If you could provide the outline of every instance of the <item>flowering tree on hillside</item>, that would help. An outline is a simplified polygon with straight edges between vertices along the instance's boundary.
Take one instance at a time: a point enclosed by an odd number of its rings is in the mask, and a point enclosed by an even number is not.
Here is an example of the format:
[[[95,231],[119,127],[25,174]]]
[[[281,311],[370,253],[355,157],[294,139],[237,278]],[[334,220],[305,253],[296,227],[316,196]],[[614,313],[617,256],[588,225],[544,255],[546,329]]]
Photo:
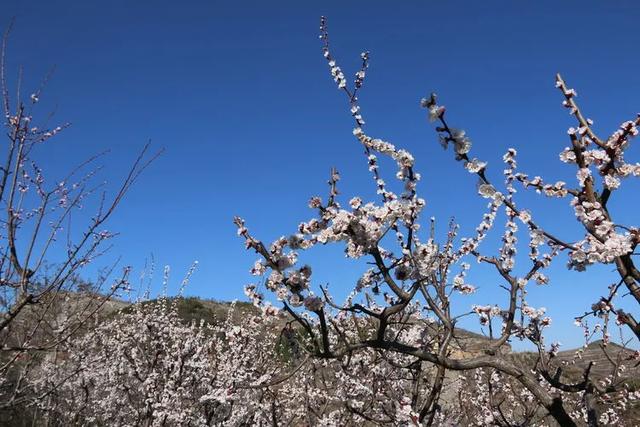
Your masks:
[[[57,359],[51,358],[39,366],[35,389],[54,390],[38,403],[39,420],[55,425],[78,425],[95,424],[156,426],[169,425],[211,426],[286,425],[356,425],[369,422],[381,425],[399,425],[411,420],[411,401],[422,404],[433,372],[408,356],[394,352],[382,353],[370,349],[353,355],[348,361],[310,359],[294,346],[305,342],[286,317],[252,311],[243,313],[235,304],[229,305],[226,316],[211,324],[200,322],[185,323],[179,314],[180,299],[163,297],[155,301],[140,301],[102,321],[97,321],[85,335],[66,342],[60,349]],[[438,420],[445,420],[446,409],[439,416]]]
[[[568,131],[570,146],[561,151],[560,160],[577,166],[577,185],[560,182],[550,183],[517,171],[517,150],[509,149],[502,158],[505,164],[503,186],[495,185],[489,178],[487,162],[472,156],[471,141],[466,131],[449,126],[447,111],[433,94],[421,101],[431,122],[437,122],[436,132],[444,149],[452,148],[456,160],[479,178],[478,193],[487,200],[487,206],[474,235],[459,237],[457,224],[450,223],[446,240],[438,242],[434,233],[435,220],[422,228],[419,219],[426,203],[418,194],[420,175],[414,168],[414,159],[410,152],[368,134],[358,97],[368,69],[369,52],[361,53],[362,64],[351,85],[330,50],[326,21],[322,17],[320,38],[333,80],[347,98],[355,126],[353,134],[362,146],[380,201],[368,201],[356,196],[343,205],[338,199],[339,172],[331,170],[328,198],[312,197],[308,205],[318,213],[314,218],[300,224],[293,233],[266,245],[251,234],[241,217],[234,220],[247,247],[260,255],[251,272],[264,277],[264,287],[282,302],[283,309],[295,320],[309,341],[304,349],[318,359],[347,360],[364,351],[403,354],[415,362],[433,365],[433,380],[419,398],[407,402],[408,423],[431,425],[443,415],[441,397],[450,371],[457,371],[481,393],[479,399],[469,400],[462,389],[458,415],[470,423],[505,425],[554,422],[568,426],[583,424],[622,424],[621,415],[639,394],[630,389],[625,367],[638,363],[639,353],[619,352],[615,358],[607,354],[609,319],[628,329],[640,340],[640,331],[636,317],[616,306],[615,299],[622,286],[640,304],[640,274],[632,260],[640,238],[638,226],[617,223],[607,205],[624,178],[640,175],[640,164],[627,161],[623,156],[633,137],[637,135],[640,118],[624,122],[609,138],[598,138],[576,104],[576,92],[568,87],[559,74],[555,80],[566,107],[578,123]],[[604,319],[602,349],[610,365],[606,376],[598,378],[588,364],[575,379],[565,375],[567,361],[558,359],[559,344],[544,342],[544,332],[551,321],[543,309],[528,305],[527,288],[532,282],[547,283],[546,268],[567,253],[570,267],[581,272],[593,264],[613,264],[619,279],[577,322],[591,315]],[[317,245],[342,244],[348,258],[365,260],[371,267],[362,275],[344,303],[335,302],[326,288],[311,287],[312,267],[298,264],[299,253]],[[491,265],[506,292],[504,301],[470,307],[468,313],[477,315],[490,339],[472,353],[455,326],[460,316],[453,314],[452,304],[464,304],[464,296],[476,291],[467,279],[471,260]],[[539,227],[533,214],[519,204],[515,196],[517,184],[550,197],[567,198],[584,230],[583,236],[557,236]],[[513,339],[528,340],[538,349],[530,364],[519,363],[504,350]],[[494,226],[500,211],[507,217],[499,249],[493,253],[480,246]],[[395,177],[402,184],[399,192],[385,181],[379,167],[379,157],[391,158],[397,166]],[[246,294],[267,312],[275,310],[266,300],[259,285],[247,285]],[[518,258],[516,247],[524,227],[529,253]],[[516,273],[515,264],[528,266],[523,273]],[[493,399],[497,387],[505,398]],[[521,398],[510,398],[517,389]]]

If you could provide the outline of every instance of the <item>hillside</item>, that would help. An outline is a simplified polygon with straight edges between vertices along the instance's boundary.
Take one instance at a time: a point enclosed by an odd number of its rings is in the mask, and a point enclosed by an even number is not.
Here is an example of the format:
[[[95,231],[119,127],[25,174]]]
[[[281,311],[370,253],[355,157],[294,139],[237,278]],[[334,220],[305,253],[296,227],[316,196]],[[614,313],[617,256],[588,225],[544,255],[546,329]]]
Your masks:
[[[568,378],[573,378],[586,367],[589,363],[593,363],[592,372],[596,377],[601,378],[609,374],[611,365],[610,360],[615,360],[620,357],[628,372],[637,373],[636,377],[640,378],[640,368],[631,358],[634,354],[633,350],[626,349],[614,343],[602,346],[603,342],[599,340],[591,343],[584,349],[570,349],[559,352],[555,360],[561,361],[565,366],[562,370]],[[216,323],[227,317],[232,303],[194,297],[180,297],[178,301],[178,311],[181,318],[187,323],[192,321],[199,322],[203,320],[209,323]],[[463,329],[457,329],[453,342],[455,347],[465,354],[471,354],[478,353],[486,344],[489,340],[486,336]],[[238,319],[249,314],[258,314],[259,310],[248,302],[235,302],[234,318]],[[536,353],[528,352],[512,352],[509,345],[503,350],[512,354],[513,359],[531,364],[535,363]],[[104,309],[112,314],[127,307],[130,303],[120,300],[111,300]],[[284,322],[290,319],[286,314],[282,314]],[[581,352],[581,357],[575,357],[577,351]]]

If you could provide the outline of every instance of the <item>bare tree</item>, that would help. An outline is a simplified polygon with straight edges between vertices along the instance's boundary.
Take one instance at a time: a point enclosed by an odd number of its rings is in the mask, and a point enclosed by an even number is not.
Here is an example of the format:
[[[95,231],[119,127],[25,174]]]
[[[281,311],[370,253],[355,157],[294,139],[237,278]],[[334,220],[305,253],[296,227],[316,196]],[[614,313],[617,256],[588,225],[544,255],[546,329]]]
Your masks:
[[[21,93],[22,75],[18,75],[14,97],[10,93],[5,56],[11,24],[4,35],[0,52],[0,86],[6,133],[5,159],[0,167],[0,202],[2,206],[0,241],[0,414],[11,417],[15,408],[24,408],[35,400],[44,399],[51,389],[34,395],[29,378],[43,359],[56,357],[59,346],[80,329],[114,294],[127,286],[129,269],[125,268],[114,280],[114,264],[89,285],[82,277],[83,268],[109,249],[107,242],[115,235],[104,227],[141,173],[159,153],[149,155],[149,145],[144,146],[113,197],[108,197],[103,185],[93,182],[100,168],[97,163],[104,153],[92,157],[73,168],[59,181],[47,176],[43,167],[36,162],[36,153],[40,146],[59,136],[69,124],[48,126],[49,118],[40,122],[35,113],[47,79],[25,100]],[[74,215],[92,195],[98,197],[98,211],[77,231],[72,228]]]

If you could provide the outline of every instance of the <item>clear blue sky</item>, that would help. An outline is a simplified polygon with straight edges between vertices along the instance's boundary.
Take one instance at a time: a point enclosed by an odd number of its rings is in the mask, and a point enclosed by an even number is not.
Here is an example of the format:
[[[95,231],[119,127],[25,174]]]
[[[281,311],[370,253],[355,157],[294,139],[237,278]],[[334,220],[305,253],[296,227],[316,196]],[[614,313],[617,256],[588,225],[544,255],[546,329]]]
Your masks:
[[[112,189],[146,140],[167,151],[143,176],[110,224],[110,229],[121,232],[109,257],[119,256],[138,269],[152,252],[158,265],[171,264],[175,286],[194,259],[201,262],[187,293],[218,299],[243,298],[242,286],[253,279],[247,271],[257,257],[245,251],[231,221],[234,214],[243,216],[256,236],[269,240],[292,231],[313,213],[305,207],[310,196],[325,194],[325,182],[331,165],[341,170],[343,195],[371,194],[370,178],[359,146],[351,135],[352,121],[343,98],[330,79],[317,36],[319,15],[328,15],[334,53],[349,76],[353,75],[362,49],[371,51],[371,66],[361,97],[368,132],[412,151],[423,176],[422,194],[428,201],[426,216],[436,215],[442,226],[454,215],[468,232],[478,223],[485,203],[475,195],[475,179],[438,146],[434,130],[419,107],[419,98],[433,90],[439,93],[452,125],[466,129],[474,142],[473,155],[489,161],[491,177],[501,177],[501,157],[508,146],[518,149],[522,171],[574,183],[574,170],[558,162],[558,152],[567,144],[566,129],[573,124],[552,82],[558,70],[578,92],[582,107],[605,135],[640,110],[638,3],[634,1],[496,1],[348,2],[114,1],[5,1],[2,6],[3,28],[12,16],[17,17],[8,52],[9,71],[25,66],[25,87],[35,87],[51,65],[58,67],[43,96],[41,112],[56,108],[56,118],[74,125],[41,153],[45,167],[53,176],[89,155],[110,147],[104,176]],[[578,344],[580,333],[570,320],[591,304],[615,276],[606,267],[588,274],[566,273],[561,262],[550,287],[531,290],[531,305],[546,306],[555,322],[549,336],[570,346]],[[365,267],[344,260],[339,249],[324,255],[314,251],[316,283],[329,283],[339,296],[348,291]],[[563,203],[521,193],[521,205],[531,207],[539,222],[571,241],[579,238],[571,210]],[[456,302],[464,306],[503,300],[495,277],[480,268],[472,277],[481,288],[476,297]],[[612,208],[620,222],[637,223],[638,202],[617,203],[614,198]],[[638,184],[627,183],[628,194],[638,194]]]

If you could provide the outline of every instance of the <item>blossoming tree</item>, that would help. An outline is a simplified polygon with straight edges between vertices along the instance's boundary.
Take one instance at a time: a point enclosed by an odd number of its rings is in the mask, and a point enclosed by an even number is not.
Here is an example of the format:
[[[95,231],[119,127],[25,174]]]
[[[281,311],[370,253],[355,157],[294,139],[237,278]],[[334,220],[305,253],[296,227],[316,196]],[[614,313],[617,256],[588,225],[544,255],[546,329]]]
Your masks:
[[[638,353],[618,353],[618,359],[609,357],[610,369],[605,379],[593,376],[591,364],[585,367],[576,381],[564,375],[566,361],[558,360],[558,343],[546,344],[543,333],[551,321],[544,309],[532,307],[527,302],[527,288],[531,282],[546,283],[545,268],[567,253],[570,268],[582,271],[592,264],[614,264],[619,279],[576,323],[592,315],[604,319],[602,351],[607,354],[609,319],[627,328],[640,340],[640,328],[635,315],[616,307],[615,299],[622,286],[640,304],[640,273],[633,262],[634,251],[640,241],[640,231],[634,224],[617,224],[607,205],[624,178],[640,175],[640,164],[627,161],[623,156],[633,137],[637,135],[640,118],[624,122],[609,138],[598,137],[576,103],[576,92],[568,87],[560,75],[555,78],[565,106],[578,122],[567,132],[570,145],[561,152],[560,159],[577,167],[577,185],[560,182],[550,183],[517,171],[516,149],[509,149],[503,157],[505,165],[503,186],[495,185],[489,178],[487,162],[472,156],[471,141],[466,131],[449,126],[447,111],[433,94],[421,101],[431,122],[437,122],[436,132],[444,149],[452,148],[456,160],[479,179],[478,193],[489,202],[474,235],[459,237],[457,224],[451,223],[445,241],[436,241],[433,218],[429,227],[420,226],[419,218],[426,204],[418,194],[419,173],[414,169],[414,157],[407,151],[368,134],[358,98],[368,68],[369,52],[361,53],[362,64],[351,85],[330,50],[326,21],[323,17],[320,28],[323,53],[338,89],[345,94],[355,123],[353,134],[362,146],[380,201],[368,201],[356,196],[343,205],[338,199],[339,172],[331,170],[328,198],[312,197],[308,205],[318,213],[314,218],[300,224],[294,232],[267,245],[252,235],[240,217],[234,221],[247,247],[260,255],[251,272],[264,278],[264,288],[273,294],[308,337],[309,345],[304,348],[315,358],[346,360],[365,350],[403,354],[418,363],[426,362],[433,367],[433,380],[422,397],[408,402],[409,422],[431,424],[442,414],[441,395],[450,371],[459,371],[481,395],[476,399],[463,398],[466,392],[462,389],[458,417],[473,406],[477,425],[557,422],[561,425],[621,423],[620,414],[638,393],[631,390],[624,372],[626,363],[637,363]],[[347,258],[363,259],[373,266],[359,279],[344,303],[336,303],[326,288],[311,286],[312,270],[308,265],[298,266],[299,251],[328,244],[344,245]],[[471,260],[491,265],[506,292],[504,301],[468,308],[486,329],[489,338],[479,351],[468,352],[456,325],[461,315],[453,315],[452,304],[464,304],[464,296],[476,290],[467,280]],[[517,184],[548,196],[567,199],[584,230],[583,236],[555,236],[537,224],[534,215],[520,205],[515,196]],[[527,340],[538,349],[532,364],[519,363],[503,349],[514,339]],[[499,248],[495,253],[480,246],[494,226],[499,211],[507,217]],[[403,184],[399,193],[386,183],[379,167],[379,157],[390,157],[398,166],[394,177]],[[246,294],[267,313],[275,310],[258,285],[247,285]],[[530,253],[518,258],[516,249],[524,226]],[[515,263],[529,264],[524,274],[516,274]],[[507,397],[501,400],[492,397],[498,387]],[[509,397],[516,388],[522,398]]]

